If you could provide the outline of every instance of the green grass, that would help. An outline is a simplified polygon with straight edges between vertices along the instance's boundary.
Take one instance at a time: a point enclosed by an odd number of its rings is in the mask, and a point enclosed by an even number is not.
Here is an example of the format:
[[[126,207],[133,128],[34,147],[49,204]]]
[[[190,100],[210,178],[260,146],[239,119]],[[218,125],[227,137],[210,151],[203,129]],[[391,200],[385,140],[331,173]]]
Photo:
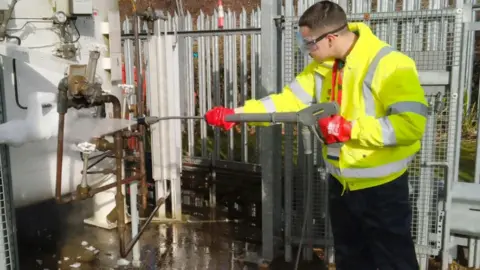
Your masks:
[[[462,137],[460,157],[459,168],[459,177],[460,181],[471,182],[474,180],[475,168],[476,151],[477,145],[476,141],[477,133],[477,105],[473,103],[471,110],[469,114],[463,113],[462,132]]]
[[[462,140],[460,156],[460,164],[459,175],[460,179],[466,182],[473,182],[474,178],[475,169],[476,149],[476,144],[475,140],[469,140],[465,139]]]

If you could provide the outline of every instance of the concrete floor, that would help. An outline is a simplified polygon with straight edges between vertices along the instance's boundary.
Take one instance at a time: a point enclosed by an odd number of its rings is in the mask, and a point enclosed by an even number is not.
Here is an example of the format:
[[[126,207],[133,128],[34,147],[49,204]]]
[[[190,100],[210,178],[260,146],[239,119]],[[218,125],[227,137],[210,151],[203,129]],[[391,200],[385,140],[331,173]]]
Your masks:
[[[125,266],[118,266],[119,253],[116,231],[110,231],[82,224],[83,218],[88,217],[91,209],[88,201],[65,205],[57,205],[53,202],[48,202],[27,208],[16,210],[19,245],[20,269],[134,269],[131,265]],[[151,224],[140,240],[142,263],[141,269],[222,269],[254,269],[258,267],[245,265],[234,258],[241,258],[246,254],[255,254],[255,252],[245,253],[245,247],[254,252],[259,247],[234,240],[232,233],[239,224],[234,224],[223,222],[206,222],[193,221],[182,224]],[[130,261],[132,257],[126,257]]]
[[[224,221],[210,222],[195,220],[179,224],[151,224],[140,240],[142,266],[136,269],[130,265],[124,266],[117,265],[119,257],[117,236],[115,230],[110,231],[83,224],[82,220],[90,215],[91,208],[90,201],[79,202],[65,205],[58,205],[51,201],[16,211],[19,246],[20,270],[49,269],[122,269],[189,270],[235,270],[258,269],[258,263],[244,263],[244,261],[259,262],[257,252],[261,246],[250,244],[237,240],[240,232],[250,234],[254,233],[251,227],[248,231],[246,226],[240,223],[229,223]],[[281,258],[272,263],[270,269],[286,270],[293,269],[293,264],[285,264]],[[324,269],[317,257],[314,263],[303,265],[298,269]],[[132,260],[130,255],[127,260]]]
[[[257,218],[261,211],[261,189],[259,180],[249,175],[224,175],[217,173],[218,180],[223,177],[228,180],[226,185],[217,184],[217,210],[213,219],[210,208],[204,209],[193,204],[198,197],[201,202],[209,195],[202,187],[206,176],[196,172],[189,176],[185,172],[182,186],[184,203],[183,210],[189,222],[173,224],[151,224],[140,240],[142,265],[139,269],[211,270],[258,269],[261,234],[261,219]],[[17,234],[19,245],[20,270],[87,269],[135,269],[131,265],[118,266],[119,248],[116,230],[110,231],[83,224],[83,220],[92,215],[92,199],[63,205],[59,205],[51,201],[16,210]],[[293,263],[286,264],[280,257],[272,262],[269,269],[276,270],[294,270]],[[317,256],[313,263],[301,264],[298,270],[307,269],[323,270],[322,263]],[[247,209],[253,203],[257,204],[254,218]],[[224,222],[225,218],[238,222]],[[131,261],[131,255],[125,259]],[[189,200],[187,194],[193,195]],[[248,265],[245,261],[253,262]],[[207,219],[218,220],[213,222]]]

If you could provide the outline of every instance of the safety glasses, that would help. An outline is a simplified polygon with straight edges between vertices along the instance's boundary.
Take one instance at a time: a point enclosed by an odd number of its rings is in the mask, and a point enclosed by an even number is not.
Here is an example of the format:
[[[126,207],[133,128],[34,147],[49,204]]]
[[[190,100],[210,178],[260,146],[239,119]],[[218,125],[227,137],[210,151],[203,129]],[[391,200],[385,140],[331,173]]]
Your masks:
[[[313,39],[311,39],[307,40],[303,38],[300,32],[297,32],[296,37],[298,46],[303,53],[307,54],[316,50],[317,50],[317,43],[329,35],[334,34],[348,26],[346,25],[342,25],[342,26],[338,28],[323,34]]]

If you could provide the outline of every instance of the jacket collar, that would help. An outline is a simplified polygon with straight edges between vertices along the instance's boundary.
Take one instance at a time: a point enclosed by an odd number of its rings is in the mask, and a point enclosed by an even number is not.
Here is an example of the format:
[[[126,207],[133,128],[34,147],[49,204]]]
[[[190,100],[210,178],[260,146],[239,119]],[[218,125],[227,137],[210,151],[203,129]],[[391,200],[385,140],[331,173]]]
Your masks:
[[[316,64],[314,69],[315,71],[316,72],[323,76],[326,76],[331,70],[333,66],[334,61],[327,61],[319,63],[314,60],[314,61]]]
[[[351,65],[356,65],[359,59],[364,62],[366,58],[369,59],[369,55],[376,52],[374,51],[375,43],[377,43],[378,39],[367,25],[363,23],[349,23],[348,26],[349,30],[355,33],[359,36],[354,46],[346,58],[346,64],[350,66]]]

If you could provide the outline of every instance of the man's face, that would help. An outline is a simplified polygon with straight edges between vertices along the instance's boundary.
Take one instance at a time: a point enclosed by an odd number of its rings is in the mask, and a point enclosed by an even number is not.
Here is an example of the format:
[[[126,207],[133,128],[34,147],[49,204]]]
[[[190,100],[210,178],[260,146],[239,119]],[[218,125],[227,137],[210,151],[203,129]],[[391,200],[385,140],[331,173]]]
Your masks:
[[[318,31],[313,31],[308,27],[300,27],[300,34],[303,40],[303,45],[311,57],[318,62],[322,62],[330,60],[333,58],[333,52],[332,48],[333,40],[334,36],[330,34],[324,36],[324,34]]]

